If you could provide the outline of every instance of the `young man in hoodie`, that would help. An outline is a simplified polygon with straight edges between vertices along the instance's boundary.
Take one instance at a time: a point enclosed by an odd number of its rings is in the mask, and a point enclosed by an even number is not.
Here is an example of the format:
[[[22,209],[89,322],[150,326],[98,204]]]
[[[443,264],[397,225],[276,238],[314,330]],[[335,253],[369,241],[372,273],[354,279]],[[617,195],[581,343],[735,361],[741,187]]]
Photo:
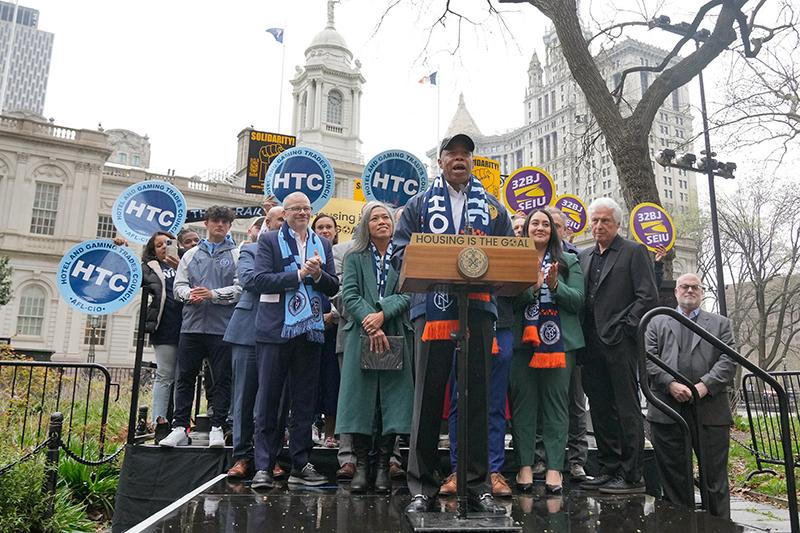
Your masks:
[[[195,383],[204,358],[209,358],[214,383],[213,394],[214,411],[211,417],[211,431],[209,435],[209,447],[224,447],[223,425],[227,417],[230,401],[231,369],[231,346],[223,341],[226,328],[242,291],[236,273],[239,251],[229,234],[235,214],[231,208],[220,206],[211,206],[206,211],[207,237],[183,255],[179,264],[174,283],[174,294],[176,299],[184,303],[181,333],[178,347],[174,418],[172,424],[172,432],[160,442],[161,446],[173,447],[187,445],[189,441],[186,431],[189,426]]]

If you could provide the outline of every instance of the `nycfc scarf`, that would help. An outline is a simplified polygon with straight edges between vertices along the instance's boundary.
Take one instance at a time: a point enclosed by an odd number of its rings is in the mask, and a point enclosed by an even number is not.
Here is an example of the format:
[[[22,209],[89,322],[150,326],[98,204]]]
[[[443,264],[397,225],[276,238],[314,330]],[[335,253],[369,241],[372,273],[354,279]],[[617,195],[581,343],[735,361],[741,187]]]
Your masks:
[[[445,290],[437,290],[426,295],[426,323],[422,337],[422,341],[441,340],[451,340],[451,334],[458,329],[458,313],[456,299]],[[422,233],[456,234],[450,198],[444,178],[440,174],[434,180],[430,188],[426,191],[423,202]],[[464,234],[467,227],[471,228],[473,234],[484,235],[488,233],[490,219],[486,192],[479,180],[474,175],[470,178],[465,205],[463,210],[460,234]],[[490,293],[471,293],[467,297],[487,302],[490,301]]]
[[[324,343],[324,324],[322,316],[322,297],[311,285],[306,285],[301,281],[297,289],[287,291],[285,298],[285,317],[283,329],[281,334],[282,338],[291,339],[305,333],[309,342]],[[326,261],[325,252],[320,238],[314,232],[309,230],[306,244],[305,257],[300,258],[298,248],[295,238],[285,221],[278,233],[278,241],[280,249],[284,272],[297,272],[308,258],[314,256],[314,252],[318,253],[324,265]]]
[[[545,279],[545,283],[535,295],[535,300],[525,308],[524,317],[524,326],[522,342],[532,344],[534,348],[534,352],[528,367],[537,368],[566,368],[566,362],[559,314],[558,309],[554,302],[551,290],[547,284],[547,277],[551,268],[555,267],[548,251],[543,260],[541,266]]]
[[[390,241],[384,256],[382,257],[374,244],[370,241],[370,246],[373,256],[373,267],[377,282],[377,288],[379,300],[382,300],[385,295],[386,284],[387,284],[390,262],[386,259],[391,257],[393,250],[393,243]]]

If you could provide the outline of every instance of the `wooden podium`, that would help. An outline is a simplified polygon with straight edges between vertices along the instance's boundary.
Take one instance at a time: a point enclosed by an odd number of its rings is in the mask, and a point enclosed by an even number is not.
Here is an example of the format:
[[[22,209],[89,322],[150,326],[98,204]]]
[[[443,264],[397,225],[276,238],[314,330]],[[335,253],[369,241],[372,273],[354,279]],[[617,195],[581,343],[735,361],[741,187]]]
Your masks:
[[[400,277],[400,291],[424,293],[444,287],[457,298],[459,330],[451,335],[456,345],[458,401],[457,437],[458,441],[457,476],[459,481],[457,494],[458,510],[455,516],[445,513],[408,513],[407,517],[415,531],[451,531],[477,528],[486,531],[521,531],[519,525],[506,515],[489,515],[485,513],[469,513],[467,503],[467,460],[469,456],[469,435],[467,423],[471,400],[467,388],[469,365],[467,334],[468,293],[490,291],[496,294],[510,296],[517,295],[535,283],[538,277],[540,258],[528,238],[414,233],[405,251]]]

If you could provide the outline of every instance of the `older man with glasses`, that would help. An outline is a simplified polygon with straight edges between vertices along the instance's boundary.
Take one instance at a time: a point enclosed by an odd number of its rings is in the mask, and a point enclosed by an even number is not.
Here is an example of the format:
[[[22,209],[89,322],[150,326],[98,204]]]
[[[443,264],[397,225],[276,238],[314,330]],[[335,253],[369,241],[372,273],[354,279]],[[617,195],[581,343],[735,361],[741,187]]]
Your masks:
[[[700,439],[691,444],[699,455],[699,442],[703,443],[704,470],[709,489],[709,510],[712,515],[730,518],[730,499],[727,467],[732,416],[727,393],[728,387],[732,385],[736,370],[735,362],[673,318],[661,315],[648,324],[646,343],[648,353],[659,358],[692,381],[700,399],[694,410],[690,405],[693,400],[692,391],[653,363],[648,363],[648,376],[650,387],[655,395],[683,416],[692,428],[696,416],[700,423]],[[653,444],[665,500],[694,509],[694,499],[689,499],[686,461],[691,460],[687,455],[681,430],[668,416],[650,404],[647,416],[651,426]],[[688,272],[677,279],[675,293],[679,312],[730,346],[734,344],[731,321],[727,318],[701,309],[704,292],[700,277]]]

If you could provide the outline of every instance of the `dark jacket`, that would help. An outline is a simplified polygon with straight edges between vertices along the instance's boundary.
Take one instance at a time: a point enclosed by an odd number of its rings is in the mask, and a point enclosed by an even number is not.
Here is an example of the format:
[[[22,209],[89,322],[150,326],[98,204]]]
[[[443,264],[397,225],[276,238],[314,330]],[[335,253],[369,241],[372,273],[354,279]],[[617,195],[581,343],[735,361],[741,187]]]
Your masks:
[[[276,230],[262,233],[258,239],[252,283],[253,290],[260,294],[256,322],[256,342],[283,344],[289,340],[281,336],[285,314],[285,296],[287,291],[294,291],[299,285],[297,270],[285,272]],[[312,284],[315,290],[329,297],[334,297],[338,293],[339,282],[335,269],[331,243],[326,239],[320,238],[325,254],[325,262],[323,266],[320,279]]]
[[[394,248],[392,261],[399,273],[401,269],[404,250],[410,241],[411,234],[423,232],[422,228],[425,191],[423,191],[409,201],[404,210],[395,231],[393,239]],[[513,228],[506,208],[493,196],[487,192],[486,196],[490,209],[490,220],[488,234],[495,236],[514,236]],[[424,315],[425,311],[426,294],[422,293],[412,293],[410,316],[412,320]],[[487,311],[497,317],[496,297],[492,294],[490,302],[485,302],[475,299],[469,299],[469,308],[474,309],[479,309]]]
[[[174,298],[174,293],[170,299],[168,294],[172,289],[167,286],[175,280],[167,280],[158,260],[154,259],[142,264],[143,285],[148,288],[150,301],[147,307],[147,312],[145,322],[145,330],[150,336],[151,344],[173,344],[177,345],[181,327],[182,304]],[[165,317],[166,321],[161,323]]]
[[[649,310],[657,305],[658,299],[651,258],[645,246],[623,238],[618,234],[609,247],[596,292],[593,308],[590,310],[590,269],[592,257],[598,249],[597,246],[581,250],[579,256],[581,267],[584,273],[586,288],[586,318],[583,322],[584,332],[588,334],[591,328],[587,321],[593,316],[595,332],[606,345],[618,345],[626,336],[635,340],[638,325],[643,315]]]

